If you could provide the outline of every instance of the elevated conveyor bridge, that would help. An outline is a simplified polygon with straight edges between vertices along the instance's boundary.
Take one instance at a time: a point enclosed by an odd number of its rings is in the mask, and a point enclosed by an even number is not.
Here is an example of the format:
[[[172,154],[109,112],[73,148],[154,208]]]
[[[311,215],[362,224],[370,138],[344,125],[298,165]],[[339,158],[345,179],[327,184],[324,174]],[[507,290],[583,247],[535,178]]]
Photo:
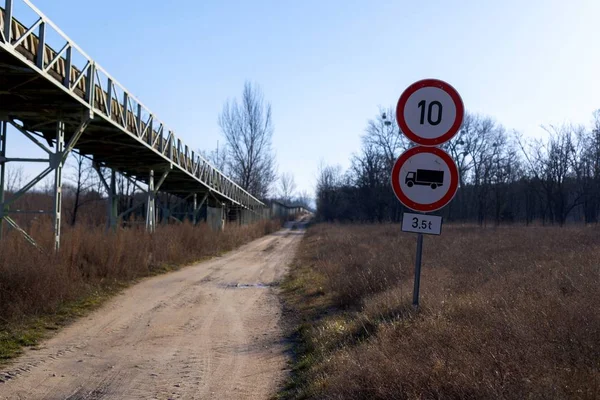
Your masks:
[[[156,222],[155,198],[158,191],[174,194],[182,198],[193,197],[195,209],[207,200],[262,216],[263,203],[244,190],[186,145],[153,113],[122,85],[93,60],[28,0],[0,0],[0,221],[5,221],[16,229],[20,229],[10,215],[10,204],[45,177],[54,175],[54,224],[56,247],[59,247],[62,179],[62,168],[69,153],[74,150],[93,159],[96,166],[111,170],[110,178],[102,180],[111,200],[116,196],[114,180],[115,170],[144,184],[148,195],[146,224],[149,230],[153,230]],[[6,164],[12,161],[46,162],[48,167],[7,201],[4,197]],[[49,155],[46,159],[8,158],[5,153],[9,144],[7,130],[10,124]],[[27,24],[21,22],[17,5],[35,16],[35,21]],[[109,207],[112,211],[109,219],[114,226],[117,215],[114,207]],[[47,39],[51,36],[54,40],[51,46]]]

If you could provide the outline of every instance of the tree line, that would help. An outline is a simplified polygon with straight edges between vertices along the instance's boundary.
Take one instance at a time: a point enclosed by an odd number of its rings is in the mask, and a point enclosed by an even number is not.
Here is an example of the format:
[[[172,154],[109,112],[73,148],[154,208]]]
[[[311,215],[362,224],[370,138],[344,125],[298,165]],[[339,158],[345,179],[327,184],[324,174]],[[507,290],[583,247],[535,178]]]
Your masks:
[[[459,172],[459,189],[453,201],[437,213],[452,221],[476,222],[481,225],[519,222],[529,224],[535,222],[563,225],[568,222],[597,223],[600,213],[600,109],[593,113],[592,126],[567,124],[559,126],[544,126],[546,134],[542,139],[528,139],[513,131],[509,131],[491,117],[467,112],[461,129],[453,139],[442,146],[456,162]],[[394,196],[390,182],[390,172],[397,157],[413,145],[398,129],[393,108],[381,109],[379,114],[368,122],[364,132],[360,151],[352,156],[350,168],[344,172],[340,166],[321,165],[318,174],[316,200],[318,218],[328,221],[400,221],[404,208]]]

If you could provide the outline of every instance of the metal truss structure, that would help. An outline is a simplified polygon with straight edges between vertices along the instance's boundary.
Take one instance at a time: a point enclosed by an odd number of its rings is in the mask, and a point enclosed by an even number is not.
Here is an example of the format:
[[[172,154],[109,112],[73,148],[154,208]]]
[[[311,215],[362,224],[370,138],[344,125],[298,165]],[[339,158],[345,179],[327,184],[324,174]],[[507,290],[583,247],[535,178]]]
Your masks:
[[[261,216],[264,204],[237,185],[220,171],[186,145],[144,105],[84,52],[28,0],[4,0],[0,2],[0,221],[5,221],[16,229],[20,229],[10,215],[10,205],[45,177],[54,173],[54,211],[55,248],[60,245],[60,225],[62,169],[68,154],[75,149],[81,154],[91,157],[98,168],[112,169],[111,181],[102,180],[109,196],[110,225],[114,226],[117,218],[115,200],[114,172],[118,171],[147,186],[147,229],[153,231],[156,225],[156,212],[155,199],[158,191],[192,199],[214,199],[214,203],[250,211]],[[4,197],[5,164],[12,161],[47,162],[49,167],[6,201]],[[6,158],[8,124],[13,126],[49,155],[45,159]],[[19,21],[16,4],[36,15],[36,20],[27,26]],[[59,40],[49,43],[50,36]]]

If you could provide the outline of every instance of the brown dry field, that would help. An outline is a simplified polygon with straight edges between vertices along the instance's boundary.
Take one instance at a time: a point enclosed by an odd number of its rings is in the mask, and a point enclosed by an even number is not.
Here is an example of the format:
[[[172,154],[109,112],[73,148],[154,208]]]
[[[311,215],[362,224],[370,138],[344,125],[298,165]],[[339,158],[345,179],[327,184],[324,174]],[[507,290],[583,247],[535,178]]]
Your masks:
[[[425,237],[421,286],[421,309],[417,312],[411,306],[416,235],[401,233],[398,225],[342,225],[321,224],[310,227],[286,282],[284,295],[288,318],[293,324],[297,352],[293,375],[282,398],[357,399],[600,399],[600,227],[509,227],[487,228],[452,225],[445,226],[441,237]]]

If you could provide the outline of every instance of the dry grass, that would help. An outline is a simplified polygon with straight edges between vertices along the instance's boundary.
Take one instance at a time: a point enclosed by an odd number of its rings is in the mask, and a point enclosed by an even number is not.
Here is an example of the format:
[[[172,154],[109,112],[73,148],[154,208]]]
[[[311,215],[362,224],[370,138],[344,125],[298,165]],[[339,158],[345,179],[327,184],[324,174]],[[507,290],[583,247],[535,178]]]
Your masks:
[[[559,228],[537,227],[505,227],[494,229],[448,226],[441,237],[425,237],[420,312],[415,312],[411,305],[416,235],[402,234],[397,225],[318,225],[310,229],[302,245],[295,267],[286,284],[286,302],[302,318],[295,378],[284,398],[362,399],[534,399],[600,398],[600,231],[598,227]]]
[[[204,223],[194,228],[191,224],[159,226],[155,234],[149,235],[142,229],[125,229],[108,235],[103,227],[78,226],[63,229],[61,252],[57,254],[45,254],[37,251],[14,231],[0,243],[0,359],[10,357],[19,351],[20,345],[29,345],[35,342],[26,338],[32,335],[39,337],[38,327],[41,317],[51,330],[56,328],[48,316],[57,315],[59,319],[64,320],[64,314],[78,314],[82,307],[93,306],[107,294],[138,278],[164,271],[178,265],[183,265],[223,253],[279,228],[279,222],[266,221],[247,226],[228,226],[224,232],[214,232]],[[45,248],[52,248],[48,226],[44,223],[40,226],[32,226],[31,231]]]

